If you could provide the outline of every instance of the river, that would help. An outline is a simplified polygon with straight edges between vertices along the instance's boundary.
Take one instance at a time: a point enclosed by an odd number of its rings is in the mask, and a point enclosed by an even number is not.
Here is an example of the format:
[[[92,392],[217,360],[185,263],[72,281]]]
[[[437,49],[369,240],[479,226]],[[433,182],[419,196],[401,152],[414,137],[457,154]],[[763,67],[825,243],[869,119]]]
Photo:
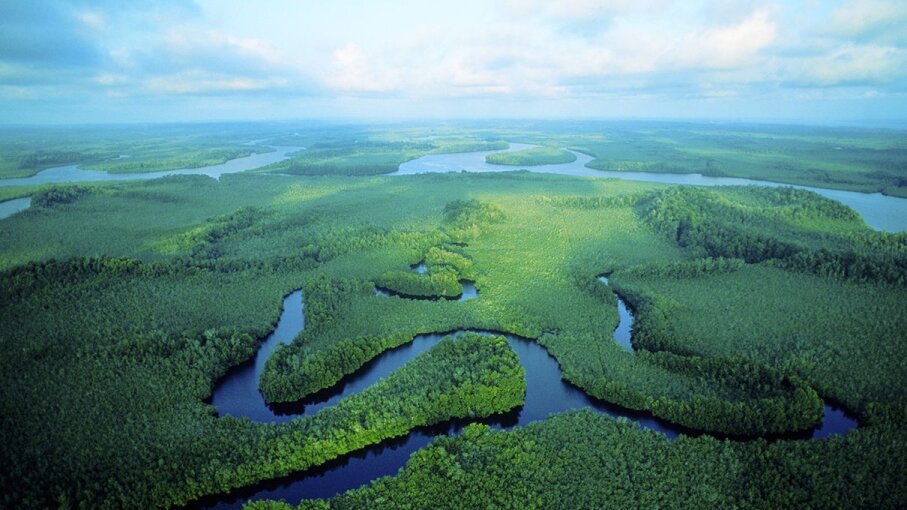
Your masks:
[[[252,360],[231,370],[215,387],[211,401],[220,414],[248,418],[252,421],[278,423],[315,414],[322,409],[336,404],[346,396],[359,392],[376,383],[434,345],[446,334],[459,335],[465,331],[418,335],[409,343],[383,353],[332,387],[296,403],[268,407],[258,389],[258,381],[267,359],[279,344],[291,342],[304,326],[303,298],[300,290],[285,297],[279,322],[273,333],[267,337]],[[450,422],[414,430],[404,437],[394,439],[357,451],[325,464],[284,478],[270,480],[223,495],[212,495],[193,504],[197,508],[237,508],[249,500],[282,499],[294,504],[308,498],[326,498],[363,485],[379,477],[396,474],[413,452],[428,445],[437,434],[458,434],[468,422],[456,420]],[[648,414],[633,412],[593,398],[562,378],[559,366],[543,347],[531,340],[504,333],[510,347],[515,351],[526,374],[526,394],[523,406],[503,415],[480,420],[495,428],[506,429],[544,419],[550,414],[580,408],[587,408],[614,417],[630,419],[673,440],[681,433],[696,433],[655,418]],[[845,433],[858,425],[840,409],[826,405],[822,425],[815,430],[796,436],[818,438]],[[629,340],[633,316],[623,299],[618,297],[620,321],[613,338],[622,348],[633,351]],[[502,334],[497,332],[479,331],[484,334]],[[606,277],[599,277],[603,283],[608,284]]]
[[[289,154],[303,149],[299,147],[277,146],[274,151],[265,153],[255,153],[247,156],[229,160],[221,164],[202,167],[153,172],[137,173],[109,173],[105,171],[86,170],[74,165],[49,168],[29,177],[8,179],[0,179],[0,187],[4,187],[61,183],[94,182],[151,179],[172,175],[206,175],[216,179],[225,174],[241,172],[266,166],[287,159]]]
[[[221,415],[244,417],[260,422],[278,423],[308,416],[372,385],[435,345],[444,334],[417,335],[410,343],[383,353],[331,388],[296,403],[274,407],[266,405],[258,389],[258,382],[266,361],[278,345],[291,342],[305,326],[301,290],[286,296],[277,328],[263,341],[253,360],[233,368],[218,384],[212,396],[212,403]],[[210,508],[234,508],[251,499],[284,499],[294,504],[304,498],[328,497],[365,484],[381,476],[396,474],[414,451],[426,446],[437,434],[457,434],[466,424],[460,420],[435,426],[417,429],[406,436],[358,451],[326,464],[283,479],[271,480],[224,495],[216,495],[199,502],[199,506]],[[644,413],[634,413],[592,398],[562,378],[558,363],[536,342],[511,335],[504,335],[526,371],[527,390],[524,405],[504,415],[481,420],[496,428],[510,428],[546,418],[549,414],[579,408],[589,408],[610,416],[630,419],[671,439],[687,430],[654,418]],[[84,170],[75,165],[47,169],[29,178],[0,180],[0,186],[149,179],[172,175],[206,175],[213,177],[257,168],[286,159],[290,153],[302,149],[280,146],[273,152],[253,155],[206,167],[158,172],[121,174]],[[592,157],[575,152],[577,160],[573,163],[530,167],[531,171],[583,177],[605,177],[672,184],[788,186],[780,183],[732,178],[708,177],[697,174],[664,174],[640,172],[612,172],[593,170],[584,166]],[[794,187],[815,192],[848,205],[860,213],[868,225],[879,230],[898,231],[907,229],[907,200],[888,196],[799,186]],[[426,156],[404,163],[394,175],[460,171],[481,172],[512,171],[516,168],[485,163],[485,157],[490,151]],[[814,439],[844,433],[858,425],[839,408],[826,404],[822,425],[810,434]],[[614,340],[624,351],[633,352],[631,336],[633,315],[626,303],[618,296],[619,323],[614,333]],[[0,202],[0,220],[29,207],[30,197]],[[462,281],[464,292],[458,300],[475,299],[478,294],[472,282]],[[513,143],[507,151],[523,150],[533,145]],[[424,263],[412,267],[419,273],[425,273]],[[391,292],[376,288],[378,295],[391,296]],[[463,334],[462,329],[448,334]],[[599,277],[607,285],[607,277]]]
[[[31,204],[31,197],[24,197],[0,202],[0,219],[5,218],[29,208]]]
[[[907,199],[889,196],[878,193],[864,193],[786,184],[748,179],[704,176],[700,174],[686,174],[602,171],[591,169],[584,166],[594,158],[585,154],[571,151],[578,157],[574,162],[563,164],[530,166],[525,169],[535,172],[584,177],[601,177],[658,183],[709,186],[734,185],[758,185],[772,187],[787,186],[811,191],[849,206],[860,214],[868,226],[877,230],[896,232],[907,230]],[[206,175],[217,178],[224,174],[244,171],[262,167],[288,158],[290,153],[304,149],[298,147],[277,146],[275,152],[258,154],[232,160],[223,164],[206,167],[158,172],[130,174],[112,174],[105,172],[84,170],[75,165],[51,168],[27,178],[11,179],[0,179],[0,187],[39,184],[148,179],[171,175]],[[494,152],[511,152],[536,147],[530,144],[512,143],[506,151],[487,151],[428,155],[401,164],[398,170],[388,175],[395,176],[442,172],[501,172],[517,170],[521,167],[487,164],[484,157]],[[7,202],[0,202],[0,220],[23,209]]]
[[[584,166],[594,158],[582,153],[571,151],[578,158],[572,163],[523,167],[489,164],[484,160],[487,155],[497,151],[483,151],[479,152],[427,155],[401,164],[398,171],[389,175],[408,175],[443,172],[497,172],[512,171],[524,168],[528,171],[582,177],[602,177],[636,181],[705,186],[755,185],[771,187],[790,187],[812,191],[851,207],[861,215],[868,226],[877,230],[896,232],[907,230],[907,199],[889,196],[878,193],[868,193],[820,188],[740,178],[704,176],[700,174],[688,174],[604,171],[591,169]],[[535,147],[530,144],[511,143],[508,153]]]
[[[0,187],[7,187],[61,183],[95,182],[152,179],[173,175],[205,175],[216,179],[225,174],[235,173],[260,168],[287,159],[291,153],[304,149],[300,147],[276,146],[274,151],[265,153],[255,153],[244,157],[233,159],[221,164],[202,167],[143,173],[110,173],[103,171],[85,170],[76,165],[48,168],[30,177],[7,179],[0,179]],[[0,202],[0,220],[30,207],[31,199],[27,197]]]

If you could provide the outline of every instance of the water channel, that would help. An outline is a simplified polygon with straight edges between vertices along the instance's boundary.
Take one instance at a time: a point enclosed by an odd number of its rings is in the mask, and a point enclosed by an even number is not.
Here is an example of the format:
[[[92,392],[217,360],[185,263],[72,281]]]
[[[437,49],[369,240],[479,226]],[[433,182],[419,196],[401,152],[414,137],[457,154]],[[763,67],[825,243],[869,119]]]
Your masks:
[[[428,155],[401,164],[398,171],[389,175],[408,175],[444,172],[498,172],[524,169],[535,172],[584,177],[600,177],[647,182],[707,186],[756,185],[771,187],[790,187],[812,191],[851,207],[861,215],[868,226],[877,230],[895,232],[907,230],[907,199],[889,196],[878,193],[866,193],[778,183],[769,181],[727,177],[711,177],[698,174],[684,174],[595,170],[584,166],[594,158],[583,153],[571,151],[578,158],[573,162],[564,164],[542,165],[525,167],[488,164],[484,158],[489,154],[502,151],[484,151],[478,152]],[[511,143],[506,153],[536,147],[530,144]]]
[[[273,333],[265,339],[254,359],[231,370],[216,386],[211,401],[221,415],[246,417],[254,421],[277,423],[315,414],[323,408],[334,405],[346,396],[359,392],[384,378],[436,344],[446,334],[459,335],[464,331],[418,335],[409,343],[383,353],[331,388],[289,405],[268,406],[258,390],[258,381],[267,359],[278,345],[292,341],[304,326],[303,300],[301,290],[285,297],[280,319]],[[458,434],[467,422],[455,421],[414,430],[405,437],[392,439],[350,454],[328,463],[285,478],[270,480],[223,495],[214,495],[198,502],[198,508],[237,508],[249,500],[282,499],[294,504],[309,498],[326,498],[363,485],[379,477],[396,474],[413,452],[426,446],[436,434]],[[508,344],[516,353],[525,370],[527,387],[524,405],[506,414],[479,420],[495,428],[506,429],[544,419],[550,414],[580,408],[587,408],[616,418],[622,417],[663,434],[671,441],[682,433],[696,433],[655,418],[646,413],[638,413],[617,407],[591,397],[562,378],[559,366],[543,347],[531,340],[505,334]],[[795,436],[799,438],[818,438],[845,433],[858,425],[840,409],[826,404],[822,425],[815,430]],[[624,300],[618,296],[619,322],[613,338],[623,349],[632,351],[630,340],[633,316]],[[482,330],[482,334],[500,334]],[[599,279],[608,285],[606,276]]]
[[[247,156],[229,160],[224,163],[210,166],[154,172],[134,173],[110,173],[105,171],[87,170],[75,165],[71,165],[49,168],[29,177],[6,179],[0,179],[0,187],[8,187],[62,183],[95,182],[152,179],[173,175],[204,175],[217,179],[226,174],[241,172],[263,167],[287,159],[291,153],[304,149],[300,147],[276,146],[272,152],[256,153]],[[27,197],[0,202],[0,220],[26,209],[31,205],[31,199]]]
[[[410,343],[383,353],[331,388],[289,405],[267,406],[257,387],[266,361],[278,345],[291,342],[304,327],[303,298],[300,290],[286,296],[277,327],[262,343],[254,359],[231,370],[218,384],[211,400],[220,414],[248,418],[254,421],[278,423],[312,415],[349,395],[367,388],[436,344],[444,334],[417,335]],[[413,452],[427,445],[437,434],[457,434],[466,423],[455,421],[412,431],[409,435],[358,451],[326,464],[284,479],[271,480],[224,495],[208,497],[198,505],[207,508],[234,508],[251,499],[284,499],[294,504],[304,498],[328,497],[365,484],[378,477],[395,474]],[[594,399],[563,379],[556,361],[536,342],[511,335],[504,335],[526,371],[527,388],[524,406],[503,415],[481,420],[496,428],[510,428],[546,418],[551,413],[586,407],[610,416],[630,419],[671,439],[688,431],[645,414],[631,412]],[[74,165],[48,169],[28,178],[0,180],[0,187],[50,183],[148,179],[171,175],[199,174],[218,178],[224,174],[245,171],[285,159],[300,147],[276,147],[274,152],[257,154],[202,168],[135,174],[115,174],[83,170]],[[570,164],[532,166],[531,171],[588,177],[605,177],[674,184],[787,186],[782,184],[744,179],[708,177],[697,174],[660,174],[640,172],[608,172],[589,169],[584,165],[593,158],[576,152],[577,160]],[[872,228],[892,231],[907,230],[907,200],[882,195],[792,186],[813,191],[855,208]],[[459,171],[484,172],[512,171],[517,168],[484,163],[487,151],[426,156],[403,164],[393,175]],[[858,424],[840,409],[826,403],[822,425],[804,436],[816,438],[845,433]],[[632,352],[631,334],[633,315],[626,303],[618,296],[619,323],[613,337],[623,350]],[[30,206],[30,197],[0,202],[0,220]],[[473,299],[479,295],[471,281],[462,281],[464,292],[458,300]],[[508,150],[517,151],[533,146],[513,143]],[[392,292],[376,288],[378,296],[388,297]],[[419,273],[425,272],[424,263],[412,267]],[[599,277],[604,284],[608,285],[607,277]]]
[[[878,193],[866,193],[784,184],[768,181],[723,177],[710,177],[699,174],[683,174],[603,171],[591,169],[584,166],[594,158],[585,154],[571,151],[578,158],[572,163],[526,167],[529,171],[583,177],[601,177],[650,182],[707,186],[734,185],[758,185],[772,187],[787,186],[811,191],[849,206],[860,214],[868,226],[877,230],[896,232],[907,230],[907,199],[889,196]],[[303,149],[299,147],[276,146],[274,152],[256,154],[207,167],[146,173],[111,174],[107,172],[84,170],[75,165],[51,168],[27,178],[0,179],[0,187],[39,184],[149,179],[172,175],[200,174],[218,178],[222,175],[259,168],[288,158],[290,154]],[[503,151],[482,151],[476,152],[427,155],[401,164],[396,172],[389,174],[393,176],[440,172],[502,172],[518,170],[522,167],[487,164],[484,158],[490,153]],[[0,220],[23,209],[22,203],[0,202]],[[505,153],[536,147],[530,144],[512,143]]]

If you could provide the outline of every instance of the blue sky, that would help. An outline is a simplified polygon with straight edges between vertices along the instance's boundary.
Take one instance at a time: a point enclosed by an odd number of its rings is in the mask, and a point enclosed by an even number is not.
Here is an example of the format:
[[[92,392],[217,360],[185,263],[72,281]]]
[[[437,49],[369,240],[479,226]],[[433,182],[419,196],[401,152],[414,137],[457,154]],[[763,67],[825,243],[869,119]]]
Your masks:
[[[399,119],[416,118],[619,118],[714,119],[907,125],[907,0],[826,1],[512,0],[495,1],[283,1],[7,0],[0,3],[0,123],[72,123],[327,118]]]

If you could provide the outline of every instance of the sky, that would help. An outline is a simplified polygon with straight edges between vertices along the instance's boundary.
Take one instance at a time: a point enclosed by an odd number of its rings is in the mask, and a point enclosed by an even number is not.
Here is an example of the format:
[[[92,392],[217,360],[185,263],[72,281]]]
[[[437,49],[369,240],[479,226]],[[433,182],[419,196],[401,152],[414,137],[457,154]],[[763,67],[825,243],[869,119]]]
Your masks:
[[[56,124],[301,119],[456,119],[460,118],[701,119],[907,126],[907,0],[778,1],[632,0],[432,0],[418,1],[362,0],[259,0],[252,2],[213,0],[0,0],[0,124]]]

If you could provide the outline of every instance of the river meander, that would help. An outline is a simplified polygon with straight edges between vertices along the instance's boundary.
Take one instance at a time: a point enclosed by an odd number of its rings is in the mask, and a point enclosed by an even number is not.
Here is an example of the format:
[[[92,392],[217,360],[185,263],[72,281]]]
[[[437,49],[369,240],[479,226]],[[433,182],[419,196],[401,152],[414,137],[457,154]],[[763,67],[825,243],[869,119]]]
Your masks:
[[[698,174],[684,174],[604,171],[591,169],[584,166],[594,158],[585,154],[572,151],[578,158],[572,163],[524,167],[528,171],[583,177],[603,177],[656,183],[708,186],[735,185],[756,185],[772,187],[788,186],[811,191],[849,206],[860,214],[868,226],[877,230],[895,232],[907,230],[907,199],[889,196],[878,193],[866,193],[784,184],[768,181],[723,177],[711,177]],[[98,171],[83,170],[76,165],[50,168],[28,178],[0,179],[0,187],[41,184],[149,179],[172,175],[206,175],[217,178],[224,174],[256,169],[288,158],[291,153],[303,149],[299,147],[276,146],[274,152],[256,154],[228,161],[223,164],[206,167],[158,172],[114,174]],[[519,170],[523,167],[488,164],[484,158],[496,150],[475,152],[427,155],[401,164],[398,170],[388,175],[394,176],[441,172],[502,172]],[[0,201],[0,220],[21,210],[21,202],[12,204]],[[512,143],[505,153],[535,147],[530,144]]]
[[[463,334],[463,330],[415,336],[412,342],[383,353],[332,387],[296,403],[268,407],[258,389],[258,381],[267,359],[279,344],[291,342],[304,327],[303,297],[300,290],[286,296],[277,328],[263,342],[254,359],[231,370],[218,384],[213,392],[212,401],[219,414],[246,417],[253,421],[278,423],[308,416],[374,384],[435,345],[443,336]],[[428,445],[437,434],[458,434],[467,422],[456,420],[414,430],[404,437],[392,439],[350,454],[328,463],[284,478],[270,480],[223,495],[216,495],[200,500],[196,506],[206,508],[235,508],[250,500],[267,499],[283,499],[294,504],[303,499],[326,498],[363,485],[379,477],[396,474],[413,452]],[[681,427],[656,419],[645,413],[632,412],[593,398],[563,379],[557,362],[535,341],[503,333],[480,331],[485,334],[503,334],[525,370],[527,387],[524,405],[503,415],[477,420],[496,428],[506,429],[544,419],[550,414],[580,408],[587,408],[616,418],[621,417],[663,434],[671,441],[681,433],[696,434]],[[796,438],[818,438],[845,433],[858,424],[839,409],[826,405],[822,426]],[[633,317],[626,303],[618,297],[621,320],[615,332],[615,341],[625,349],[633,350],[629,339]]]
[[[578,158],[571,163],[522,167],[490,164],[485,161],[485,157],[495,151],[428,155],[401,164],[397,172],[389,175],[408,175],[443,172],[499,172],[523,169],[534,172],[547,173],[580,177],[602,177],[655,183],[707,186],[755,185],[771,187],[790,187],[812,191],[831,199],[836,200],[852,208],[862,216],[867,225],[877,230],[896,232],[907,229],[907,199],[889,196],[878,193],[868,193],[820,188],[749,179],[726,177],[711,177],[700,174],[685,174],[595,170],[585,166],[594,158],[586,154],[569,150]],[[536,145],[511,143],[508,152],[529,149]]]
[[[212,395],[212,403],[220,414],[248,418],[253,421],[279,423],[310,415],[374,384],[433,346],[445,335],[441,333],[418,335],[410,343],[383,353],[332,387],[295,403],[268,407],[258,389],[258,382],[266,361],[279,344],[291,342],[304,327],[303,298],[300,290],[286,296],[277,328],[262,342],[253,360],[233,368],[218,384]],[[378,477],[395,474],[407,461],[411,453],[425,446],[438,434],[457,434],[467,423],[455,421],[414,430],[404,437],[389,440],[287,478],[271,480],[224,495],[205,498],[199,505],[214,508],[234,508],[251,499],[284,499],[292,503],[308,498],[328,497],[361,486]],[[527,390],[524,405],[504,415],[479,420],[497,428],[510,428],[546,418],[549,414],[580,408],[589,408],[613,417],[624,417],[673,439],[679,434],[692,432],[642,413],[635,413],[592,398],[562,378],[559,366],[543,347],[531,340],[505,334],[508,344],[516,353],[526,373]],[[218,178],[222,175],[261,167],[285,159],[300,147],[276,147],[274,152],[257,154],[202,168],[135,174],[112,174],[81,169],[74,165],[48,169],[28,178],[0,180],[0,186],[118,180],[152,179],[168,175],[198,174]],[[531,171],[586,177],[605,177],[674,184],[787,186],[779,183],[731,178],[706,177],[698,174],[661,174],[641,172],[609,172],[590,169],[584,165],[593,158],[577,152],[577,160],[573,163],[530,167]],[[907,229],[907,200],[888,196],[799,186],[792,186],[813,191],[854,208],[872,228],[896,231]],[[425,156],[402,164],[394,175],[460,171],[481,172],[513,171],[518,168],[485,163],[486,151]],[[839,408],[826,404],[822,426],[800,437],[820,438],[845,433],[858,425]],[[632,352],[631,334],[633,315],[626,303],[618,296],[619,323],[613,338],[624,351]],[[0,220],[30,206],[30,197],[0,202]],[[464,292],[459,301],[479,296],[472,282],[463,281]],[[526,144],[511,144],[510,152],[532,147]],[[421,274],[426,268],[420,264],[412,268]],[[391,296],[389,292],[377,288],[379,296]],[[462,330],[445,334],[463,334]]]

